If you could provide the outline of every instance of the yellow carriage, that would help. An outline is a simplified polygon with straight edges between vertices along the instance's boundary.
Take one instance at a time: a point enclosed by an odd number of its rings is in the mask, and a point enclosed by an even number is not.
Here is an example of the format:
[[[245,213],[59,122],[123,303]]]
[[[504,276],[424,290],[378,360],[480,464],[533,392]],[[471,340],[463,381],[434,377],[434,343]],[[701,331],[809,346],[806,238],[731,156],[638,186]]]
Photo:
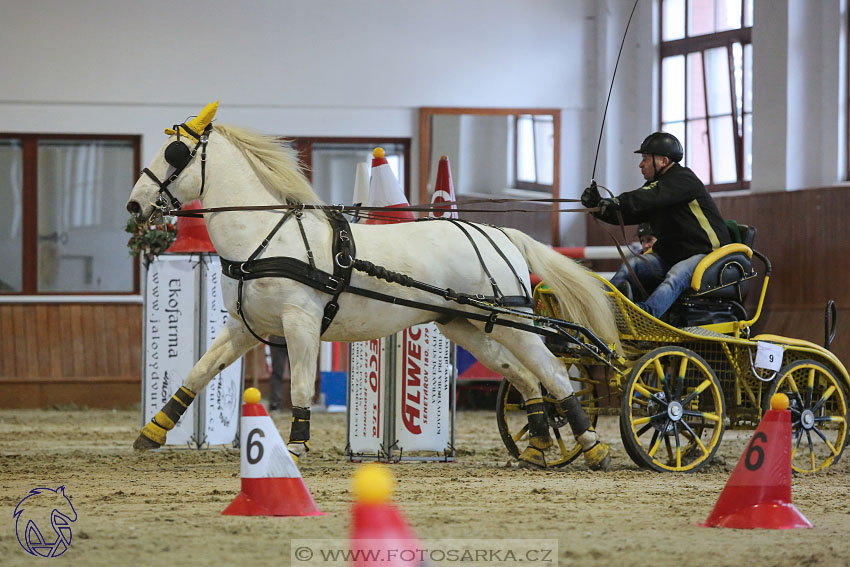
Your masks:
[[[761,313],[770,273],[769,260],[740,241],[717,249],[700,263],[689,289],[671,310],[669,323],[648,315],[602,277],[615,316],[625,357],[605,367],[582,349],[552,349],[570,369],[573,385],[594,425],[601,413],[619,411],[620,432],[625,449],[635,464],[658,471],[694,472],[709,462],[717,449],[727,427],[740,428],[757,426],[775,391],[788,394],[792,416],[792,468],[800,474],[824,470],[839,459],[847,442],[849,376],[843,364],[827,348],[802,340],[766,334],[750,337],[750,329]],[[525,409],[520,394],[506,381],[502,381],[497,400],[497,420],[501,436],[512,456],[518,456],[526,434]],[[559,431],[565,423],[550,406],[549,420],[556,442],[546,455],[547,467],[564,466],[581,453],[567,429],[563,437]],[[748,317],[743,305],[748,284],[757,275],[750,262],[755,255],[764,264],[764,276],[754,316]],[[538,313],[551,317],[559,317],[557,302],[543,282],[534,291]]]

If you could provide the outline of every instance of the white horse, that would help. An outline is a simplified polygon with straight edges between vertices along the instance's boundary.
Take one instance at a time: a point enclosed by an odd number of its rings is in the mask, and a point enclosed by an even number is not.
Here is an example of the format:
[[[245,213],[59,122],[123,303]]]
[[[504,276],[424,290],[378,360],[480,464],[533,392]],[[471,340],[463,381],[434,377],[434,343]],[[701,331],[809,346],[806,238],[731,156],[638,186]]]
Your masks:
[[[260,342],[255,336],[284,335],[291,360],[293,420],[288,447],[297,458],[309,450],[309,410],[313,395],[320,341],[360,341],[390,335],[413,325],[435,321],[442,332],[492,370],[507,377],[525,399],[529,418],[530,444],[519,457],[530,464],[545,466],[543,451],[552,445],[541,394],[541,383],[558,402],[555,407],[567,419],[590,467],[605,468],[609,461],[609,447],[599,440],[574,394],[565,365],[549,351],[538,334],[458,316],[455,312],[437,312],[392,304],[345,292],[338,297],[339,310],[323,334],[322,320],[330,295],[287,277],[247,279],[240,299],[248,329],[237,309],[239,282],[232,277],[223,277],[223,295],[230,317],[210,348],[197,363],[175,395],[142,431],[134,446],[139,449],[160,447],[192,399],[214,376]],[[517,230],[464,223],[469,236],[449,221],[430,221],[379,225],[351,224],[349,233],[356,247],[356,257],[440,288],[449,288],[470,294],[493,295],[492,281],[485,273],[485,265],[504,295],[522,295],[530,289],[529,269],[540,275],[555,292],[564,317],[591,330],[609,345],[618,345],[616,326],[601,286],[584,268]],[[170,137],[135,184],[126,207],[138,220],[157,220],[166,202],[174,208],[199,197],[204,208],[321,203],[300,170],[294,155],[275,138],[236,127],[211,124],[218,105],[214,102],[192,121],[166,130]],[[309,245],[317,270],[333,273],[332,227],[323,210],[307,209],[282,223],[258,258],[285,257],[308,261],[305,242]],[[243,211],[205,213],[209,236],[222,259],[239,263],[246,261],[286,214],[283,210]],[[439,296],[353,271],[349,285],[428,305],[482,313],[468,305],[459,305]]]

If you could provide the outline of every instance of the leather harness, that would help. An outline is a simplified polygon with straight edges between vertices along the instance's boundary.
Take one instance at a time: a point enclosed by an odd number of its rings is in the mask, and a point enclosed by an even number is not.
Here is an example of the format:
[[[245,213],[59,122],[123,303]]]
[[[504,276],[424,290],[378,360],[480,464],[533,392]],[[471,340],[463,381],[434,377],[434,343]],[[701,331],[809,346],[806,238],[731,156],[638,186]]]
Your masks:
[[[485,231],[479,225],[448,218],[440,222],[450,222],[464,233],[473,247],[494,292],[492,296],[464,294],[425,283],[356,257],[356,249],[348,222],[342,214],[335,210],[327,208],[323,210],[332,228],[333,274],[316,267],[313,254],[302,223],[303,210],[295,208],[287,212],[253,253],[244,262],[221,259],[222,270],[225,276],[238,280],[237,310],[244,323],[255,338],[269,345],[279,346],[257,335],[247,322],[243,307],[243,287],[245,281],[259,278],[282,277],[294,280],[331,296],[324,309],[321,330],[323,335],[339,311],[338,297],[345,292],[384,302],[436,312],[453,318],[458,316],[485,322],[485,331],[490,332],[496,323],[538,332],[536,327],[512,321],[497,320],[500,314],[493,308],[532,307],[533,301],[525,285],[505,255]],[[353,269],[389,282],[419,289],[457,303],[473,305],[492,311],[489,315],[409,300],[351,285],[351,274]],[[504,296],[484,261],[479,247],[463,224],[471,226],[485,237],[508,265],[522,288],[524,295]],[[291,257],[258,258],[281,227],[290,217],[295,217],[306,249],[307,262]],[[433,221],[439,219],[427,219],[419,222]]]

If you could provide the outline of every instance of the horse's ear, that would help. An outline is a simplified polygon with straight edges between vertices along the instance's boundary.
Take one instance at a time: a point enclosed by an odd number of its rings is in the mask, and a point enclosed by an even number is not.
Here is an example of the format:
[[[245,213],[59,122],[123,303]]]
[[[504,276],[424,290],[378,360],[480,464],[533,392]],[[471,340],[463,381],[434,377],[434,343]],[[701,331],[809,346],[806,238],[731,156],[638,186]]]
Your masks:
[[[197,138],[193,133],[201,134],[212,121],[216,114],[219,102],[215,101],[207,104],[197,117],[186,123],[186,125],[192,131],[190,132],[184,128],[180,128],[181,135],[185,135],[197,140]],[[165,133],[169,135],[173,135],[177,132],[171,128],[166,128]]]

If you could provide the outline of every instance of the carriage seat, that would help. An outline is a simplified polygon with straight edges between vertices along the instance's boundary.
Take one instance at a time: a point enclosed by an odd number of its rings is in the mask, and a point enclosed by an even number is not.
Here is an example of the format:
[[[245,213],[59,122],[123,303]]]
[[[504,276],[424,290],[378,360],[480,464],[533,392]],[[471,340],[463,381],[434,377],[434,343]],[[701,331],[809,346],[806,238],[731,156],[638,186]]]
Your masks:
[[[746,298],[749,286],[749,280],[757,276],[752,267],[752,245],[756,231],[754,227],[739,225],[733,221],[726,221],[734,242],[716,249],[704,257],[697,266],[692,277],[690,289],[685,294],[691,297],[702,297],[723,300],[730,300],[743,303]]]
[[[738,225],[735,221],[727,221],[727,226],[733,243],[721,247],[706,255],[697,266],[692,277],[691,284],[661,319],[676,327],[692,326],[746,320],[748,316],[744,304],[748,291],[750,280],[758,276],[752,267],[753,245],[756,229],[752,226]]]

